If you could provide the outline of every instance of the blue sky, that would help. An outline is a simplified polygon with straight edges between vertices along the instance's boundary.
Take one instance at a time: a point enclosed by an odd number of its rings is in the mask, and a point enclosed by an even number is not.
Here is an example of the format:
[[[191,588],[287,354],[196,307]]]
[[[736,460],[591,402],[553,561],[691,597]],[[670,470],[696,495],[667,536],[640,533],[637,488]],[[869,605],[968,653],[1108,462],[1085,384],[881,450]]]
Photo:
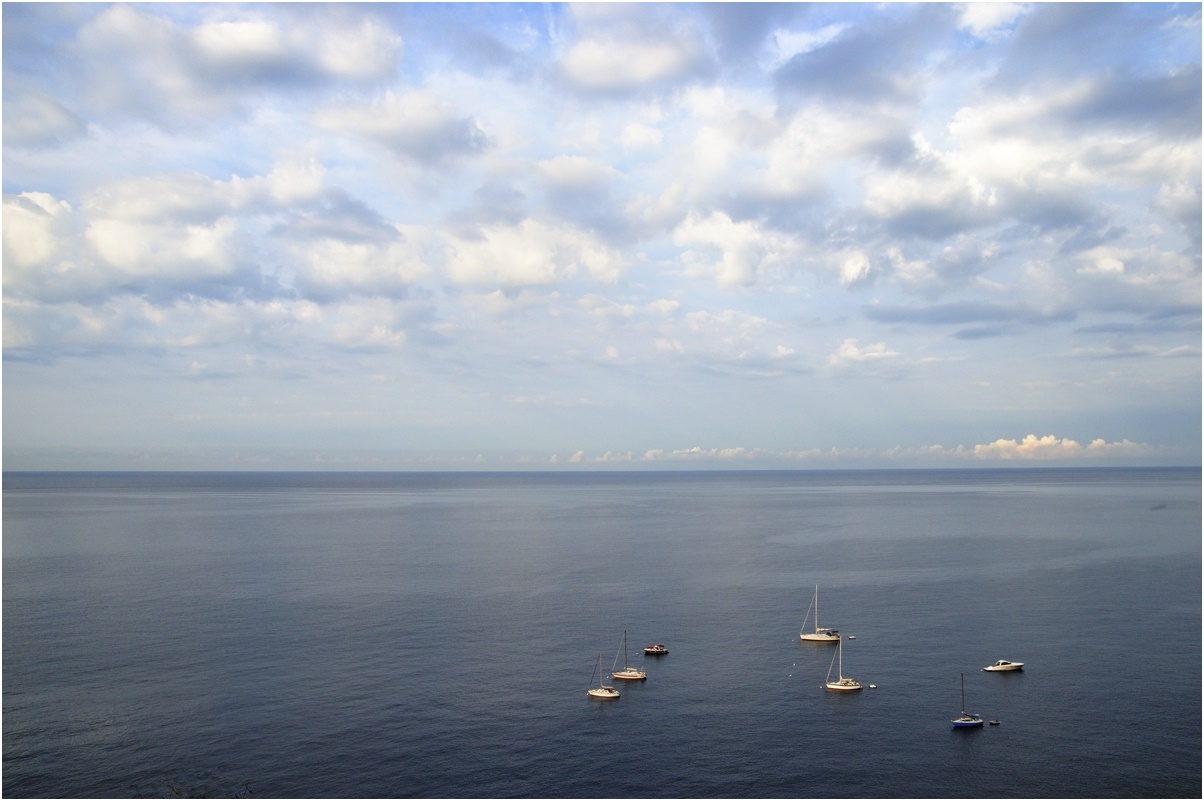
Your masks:
[[[1199,4],[691,4],[144,5],[3,4],[4,469],[683,469],[1199,464],[1201,442],[1201,37]]]

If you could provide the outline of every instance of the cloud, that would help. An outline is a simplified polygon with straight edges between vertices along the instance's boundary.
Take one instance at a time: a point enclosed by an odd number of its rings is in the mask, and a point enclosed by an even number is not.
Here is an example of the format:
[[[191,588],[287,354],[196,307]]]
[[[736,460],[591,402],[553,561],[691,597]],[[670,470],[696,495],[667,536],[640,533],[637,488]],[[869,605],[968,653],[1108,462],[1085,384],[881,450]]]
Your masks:
[[[1114,347],[1090,348],[1076,348],[1072,350],[1070,355],[1080,358],[1095,359],[1137,359],[1160,358],[1199,358],[1201,350],[1198,346],[1179,346],[1166,350],[1148,345],[1130,345],[1122,348]]]
[[[358,295],[376,298],[399,297],[410,287],[431,273],[431,268],[402,236],[398,236],[394,241],[374,242],[351,242],[329,237],[300,246],[286,245],[293,254],[298,274],[295,280],[298,289],[304,297],[321,301],[349,295]]]
[[[272,168],[266,176],[241,179],[236,176],[232,178],[235,194],[232,203],[239,208],[248,208],[280,206],[284,207],[311,202],[321,196],[326,172],[324,168],[312,152],[298,151],[286,154]]]
[[[199,61],[209,73],[237,75],[239,81],[290,82],[309,73],[359,81],[374,81],[386,77],[401,55],[402,43],[400,37],[372,18],[340,19],[340,14],[318,14],[311,25],[281,25],[277,19],[261,18],[203,23],[191,30],[188,37]]]
[[[902,286],[929,296],[942,294],[952,289],[972,286],[981,282],[983,276],[999,263],[1002,248],[997,241],[972,235],[962,235],[950,240],[929,258],[908,259],[900,248],[889,248],[886,254],[890,267],[890,278]]]
[[[674,242],[686,248],[680,257],[688,275],[712,277],[719,285],[752,285],[767,272],[788,268],[796,257],[797,247],[787,236],[765,228],[753,221],[734,221],[726,213],[716,211],[705,217],[693,212],[674,231]]]
[[[603,323],[608,320],[616,317],[623,318],[632,318],[636,313],[636,307],[631,304],[622,304],[614,302],[600,295],[592,294],[581,297],[577,302],[577,306]]]
[[[710,447],[697,445],[675,449],[655,448],[622,452],[607,451],[596,456],[585,450],[576,451],[568,461],[578,464],[630,463],[635,462],[654,465],[743,463],[781,466],[802,463],[823,464],[891,462],[912,465],[1005,461],[1011,462],[1074,463],[1085,460],[1146,459],[1156,455],[1158,450],[1146,444],[1125,440],[1110,442],[1102,438],[1093,439],[1085,446],[1075,441],[1050,435],[1042,437],[1028,435],[1020,441],[1000,440],[984,445],[946,447],[939,445],[884,448],[816,447],[784,450],[743,446]],[[560,461],[553,455],[552,462]]]
[[[60,241],[68,250],[62,254],[63,265],[71,268],[60,273],[75,279],[70,289],[88,294],[104,286],[112,288],[137,286],[146,292],[153,286],[205,293],[220,285],[243,284],[246,280],[240,221],[230,214],[230,185],[194,175],[177,175],[115,182],[88,200],[85,219],[72,221],[75,228],[82,228],[82,236],[64,236]]]
[[[641,123],[630,123],[623,128],[621,139],[624,149],[628,151],[655,150],[662,145],[664,138],[663,132],[657,128]]]
[[[1079,237],[1106,235],[1113,212],[1103,212],[1096,200],[1100,193],[1126,192],[1142,184],[1197,185],[1200,168],[1198,148],[1185,143],[1198,140],[1200,83],[1193,66],[1146,77],[1114,70],[1031,91],[987,92],[954,110],[946,131],[939,137],[913,133],[910,157],[873,172],[865,181],[864,211],[885,223],[892,235],[933,240],[975,234],[1003,225],[1023,225]],[[1199,229],[1198,219],[1184,230],[1190,238]],[[1159,110],[1142,111],[1147,102]]]
[[[18,88],[15,93],[6,86],[3,104],[3,140],[6,147],[47,147],[61,144],[86,135],[86,121],[52,96],[35,90],[23,92]]]
[[[622,94],[674,84],[688,79],[709,68],[710,60],[699,34],[686,17],[675,20],[668,15],[664,18],[646,14],[635,14],[621,6],[576,6],[574,12],[581,36],[562,53],[560,65],[563,75],[574,86],[584,91],[608,94]]]
[[[1160,186],[1152,208],[1164,216],[1180,229],[1188,240],[1198,250],[1201,243],[1201,223],[1202,217],[1201,188],[1199,184],[1194,185],[1186,181],[1178,181]]]
[[[48,300],[81,299],[120,287],[136,285],[147,291],[151,285],[190,287],[198,292],[235,279],[241,263],[237,254],[238,225],[233,218],[223,214],[210,181],[185,179],[115,184],[112,195],[95,200],[85,219],[67,203],[44,193],[29,193],[5,199],[5,290],[19,296]],[[245,283],[246,275],[240,275],[237,283]]]
[[[1026,13],[1029,4],[1023,3],[999,2],[969,2],[959,6],[960,14],[960,25],[969,30],[976,36],[982,39],[993,40],[1002,36],[1004,29],[1010,29],[1015,21]]]
[[[316,123],[327,130],[348,132],[363,137],[399,157],[417,164],[438,164],[483,153],[489,146],[490,139],[473,118],[458,113],[454,104],[428,91],[411,90],[399,92],[389,91],[371,105],[345,104],[323,108],[315,116]]]
[[[89,244],[100,260],[129,276],[152,276],[161,280],[173,274],[182,276],[217,275],[228,273],[232,265],[231,239],[236,227],[235,221],[226,217],[209,224],[201,223],[183,226],[173,225],[157,225],[143,221],[132,221],[110,218],[91,223],[85,234]]]
[[[771,452],[760,449],[747,449],[743,447],[711,448],[704,448],[697,446],[669,451],[654,449],[646,450],[642,458],[645,462],[670,461],[722,461],[751,460],[770,455]]]
[[[873,303],[864,308],[868,318],[878,321],[896,323],[904,322],[927,325],[963,325],[973,323],[1024,323],[1028,325],[1066,321],[1074,319],[1073,312],[1066,308],[1054,307],[1047,308],[1032,306],[1027,304],[1003,305],[992,303],[967,302],[932,305],[921,305],[893,306],[880,303]]]
[[[744,65],[760,55],[765,49],[777,46],[775,34],[787,30],[799,18],[808,15],[805,7],[790,3],[707,3],[701,9],[709,24],[709,32],[716,44],[717,54],[724,64]]]
[[[1100,247],[1079,254],[1074,261],[1079,266],[1075,272],[1074,290],[1080,293],[1079,306],[1083,309],[1093,309],[1114,313],[1122,312],[1166,320],[1186,314],[1198,319],[1200,309],[1185,298],[1184,294],[1199,286],[1199,275],[1193,265],[1193,259],[1178,252],[1169,253],[1150,248],[1135,250],[1113,247]]]
[[[378,243],[394,240],[400,235],[398,226],[387,221],[376,211],[361,201],[339,190],[320,188],[314,196],[285,205],[278,211],[281,221],[272,233],[279,238],[289,243],[303,244],[317,240],[331,239],[349,243]]]
[[[719,312],[693,311],[684,314],[684,321],[691,334],[703,336],[717,343],[737,344],[774,328],[773,324],[767,318],[732,309],[727,309]]]
[[[1067,125],[1077,129],[1103,126],[1115,130],[1126,130],[1145,138],[1150,130],[1164,130],[1168,135],[1190,139],[1199,135],[1201,115],[1201,73],[1199,65],[1187,65],[1162,74],[1148,75],[1132,74],[1124,70],[1113,71],[1088,83],[1087,87],[1074,104],[1059,109]]]
[[[852,285],[866,280],[871,274],[872,265],[866,255],[858,250],[843,257],[840,262],[839,275],[839,282],[844,285]]]
[[[986,138],[1021,138],[1038,142],[1035,132],[1038,121],[1045,137],[1054,136],[1053,143],[1060,149],[1074,146],[1074,142],[1061,140],[1081,136],[1103,143],[1124,136],[1117,144],[1127,144],[1134,139],[1148,141],[1151,132],[1159,131],[1173,138],[1192,138],[1199,130],[1201,77],[1198,65],[1189,65],[1161,73],[1144,75],[1125,70],[1115,70],[1062,82],[1053,87],[1043,87],[1040,92],[988,93],[976,105],[968,105],[957,111],[951,128],[961,139]]]
[[[516,225],[483,225],[476,235],[450,238],[447,243],[446,274],[454,283],[468,285],[531,286],[565,282],[584,274],[602,283],[613,283],[627,268],[626,260],[621,254],[591,234],[572,225],[528,219]]]
[[[851,27],[818,47],[798,53],[775,73],[775,84],[783,96],[804,105],[821,101],[838,105],[910,105],[918,99],[918,75],[931,43],[942,38],[954,22],[949,6],[926,5],[907,13],[878,15],[855,27]]]
[[[328,298],[351,291],[393,295],[430,271],[417,251],[409,246],[401,230],[355,199],[323,187],[324,170],[301,154],[292,154],[265,175],[219,181],[196,174],[170,174],[114,181],[96,189],[79,209],[44,192],[5,197],[5,290],[21,296],[49,301],[103,297],[105,293],[139,292],[164,300],[184,294],[218,297],[241,295],[271,296],[280,292],[277,276],[294,276],[298,288],[314,297]]]
[[[975,458],[986,460],[1034,460],[1047,461],[1073,459],[1083,457],[1092,458],[1145,455],[1150,451],[1148,446],[1126,440],[1111,443],[1101,438],[1092,440],[1086,447],[1073,440],[1047,435],[1040,437],[1030,434],[1019,441],[1015,440],[1000,439],[987,444],[975,445],[972,452]]]
[[[324,313],[332,318],[327,324],[335,342],[340,346],[364,350],[394,350],[404,345],[407,337],[397,308],[386,301],[378,299],[365,303],[343,304]]]
[[[182,298],[164,302],[133,295],[119,295],[100,303],[83,304],[71,301],[39,306],[4,298],[5,353],[40,360],[92,354],[100,357],[131,352],[160,352],[172,355],[159,368],[165,381],[176,376],[188,353],[187,363],[203,360],[209,366],[203,371],[192,371],[200,377],[245,377],[261,373],[276,379],[301,376],[294,372],[298,350],[335,360],[343,353],[381,353],[402,349],[416,332],[422,334],[424,307],[396,302],[388,298],[353,298],[323,302],[283,298],[264,302],[244,299]],[[265,354],[263,358],[246,356],[248,351]]]
[[[887,222],[891,231],[937,240],[986,226],[1000,219],[998,189],[982,183],[980,178],[959,168],[953,159],[948,160],[928,147],[921,139],[917,143],[918,157],[894,168],[880,170],[866,181],[864,207],[869,214]]]
[[[126,114],[171,123],[243,110],[244,102],[264,91],[317,87],[331,82],[376,83],[390,75],[401,53],[401,38],[368,16],[356,18],[327,9],[286,21],[275,16],[243,10],[241,18],[203,22],[188,28],[150,10],[117,4],[104,9],[80,29],[75,46],[86,69],[80,103],[110,120]],[[114,52],[122,53],[120,60],[112,57]]]
[[[464,308],[474,314],[478,312],[500,318],[522,318],[526,315],[538,311],[550,312],[564,297],[557,290],[539,291],[528,288],[517,288],[509,287],[485,292],[475,292],[467,289],[462,296]]]
[[[901,354],[896,351],[889,350],[884,343],[876,343],[862,347],[857,339],[844,339],[840,346],[828,356],[829,365],[838,366],[849,363],[871,363],[898,359]]]
[[[596,232],[610,241],[630,241],[630,224],[612,196],[612,186],[622,181],[622,175],[615,169],[581,156],[560,155],[540,162],[535,166],[541,182],[545,212]]]
[[[775,30],[764,42],[761,64],[764,69],[771,72],[776,70],[797,55],[809,52],[827,44],[838,38],[848,27],[848,23],[833,23],[816,30],[793,30],[785,28]]]
[[[603,91],[630,90],[681,78],[693,71],[701,60],[697,49],[686,44],[674,42],[632,42],[590,39],[578,42],[564,55],[563,68],[571,81],[584,88]]]
[[[617,172],[611,167],[599,164],[581,156],[568,156],[562,155],[538,163],[538,169],[541,175],[550,186],[560,190],[598,190],[606,187]]]
[[[34,268],[45,268],[52,271],[60,267],[60,261],[69,250],[71,241],[75,238],[73,210],[68,203],[43,192],[25,192],[15,196],[5,196],[3,208],[3,240],[6,289],[9,277]]]
[[[1162,20],[1142,14],[1140,8],[1108,3],[1034,3],[1021,21],[1006,46],[1007,50],[996,77],[996,82],[1009,87],[1072,80],[1111,63],[1136,61],[1134,48],[1143,41],[1147,47],[1150,29],[1164,24]]]

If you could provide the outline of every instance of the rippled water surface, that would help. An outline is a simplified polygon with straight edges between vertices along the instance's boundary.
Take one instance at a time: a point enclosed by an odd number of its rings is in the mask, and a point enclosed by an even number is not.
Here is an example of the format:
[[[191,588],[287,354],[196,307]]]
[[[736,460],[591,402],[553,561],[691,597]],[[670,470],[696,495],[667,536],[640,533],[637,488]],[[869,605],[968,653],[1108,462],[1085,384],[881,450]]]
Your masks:
[[[1201,487],[1199,470],[982,470],[812,473],[510,474],[5,474],[3,500],[3,793],[9,797],[1201,797]],[[821,689],[834,648],[800,642],[797,633],[818,582],[822,622],[845,633],[844,672],[876,687],[847,697]],[[593,702],[584,693],[600,651],[609,670],[625,632],[647,682],[621,685],[619,701]],[[968,707],[1000,725],[952,731],[964,672]],[[1000,658],[1026,662],[1022,674],[988,674],[980,668]],[[645,659],[641,646],[665,642],[670,655]]]

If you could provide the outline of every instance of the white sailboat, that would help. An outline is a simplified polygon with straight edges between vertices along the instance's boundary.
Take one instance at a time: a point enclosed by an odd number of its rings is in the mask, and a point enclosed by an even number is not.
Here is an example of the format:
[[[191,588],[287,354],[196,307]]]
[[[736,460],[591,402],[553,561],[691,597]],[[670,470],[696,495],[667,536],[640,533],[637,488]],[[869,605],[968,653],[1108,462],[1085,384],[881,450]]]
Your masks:
[[[838,630],[820,627],[818,620],[818,584],[816,584],[813,601],[809,608],[799,635],[801,641],[816,642],[840,642],[840,636]],[[807,621],[810,617],[814,611],[814,631],[807,631]]]
[[[838,649],[837,653],[834,657],[833,661],[838,667],[838,678],[835,682],[831,680],[831,663],[825,683],[825,687],[829,690],[836,691],[858,691],[862,689],[862,684],[854,678],[848,678],[843,676],[842,653],[842,641],[838,641]]]
[[[964,673],[961,673],[961,682],[962,712],[960,717],[951,720],[951,724],[955,728],[978,727],[982,727],[984,722],[982,717],[976,714],[970,714],[965,712]]]
[[[617,671],[613,669],[617,664],[618,654],[616,654],[615,665],[612,665],[612,677],[621,680],[645,680],[647,676],[645,671],[639,670],[629,666],[627,662],[627,633],[625,629],[623,637],[622,650],[624,661],[624,668]]]
[[[602,683],[602,654],[599,652],[599,658],[594,675],[598,675],[598,687],[593,687],[593,675],[591,675],[590,685],[587,689],[587,694],[591,697],[604,700],[617,699],[620,697],[619,691],[613,687]]]

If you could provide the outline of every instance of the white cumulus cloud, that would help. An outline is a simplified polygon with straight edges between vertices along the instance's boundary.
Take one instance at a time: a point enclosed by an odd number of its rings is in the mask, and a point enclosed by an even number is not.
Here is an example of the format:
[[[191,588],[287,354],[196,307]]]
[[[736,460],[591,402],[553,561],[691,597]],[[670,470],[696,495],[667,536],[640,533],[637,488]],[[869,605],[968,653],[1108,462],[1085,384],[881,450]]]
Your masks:
[[[457,284],[499,284],[505,286],[520,286],[558,283],[584,274],[603,283],[615,282],[627,267],[621,254],[590,233],[570,224],[537,220],[528,218],[515,225],[494,225],[482,227],[478,236],[453,238],[447,243],[446,274]]]
[[[727,213],[715,212],[705,216],[693,212],[674,230],[674,241],[686,248],[680,258],[691,276],[711,277],[720,285],[752,285],[764,273],[789,266],[795,254],[795,246],[787,236],[765,228],[753,221],[734,221]]]
[[[975,445],[972,452],[975,457],[981,459],[1016,460],[1055,460],[1082,457],[1098,457],[1124,455],[1142,455],[1149,451],[1148,446],[1126,440],[1110,443],[1103,439],[1094,439],[1086,447],[1072,439],[1062,438],[1052,435],[1037,436],[1030,434],[1018,441],[1014,439],[1000,439],[990,443]]]
[[[898,352],[891,350],[883,343],[877,343],[861,346],[857,339],[850,338],[844,340],[841,344],[828,358],[829,365],[839,365],[847,363],[875,362],[895,359],[902,355]]]
[[[577,42],[565,54],[561,64],[566,76],[577,85],[594,90],[628,90],[678,79],[695,70],[704,58],[701,49],[697,42],[663,40],[635,41],[607,38],[588,38]]]

